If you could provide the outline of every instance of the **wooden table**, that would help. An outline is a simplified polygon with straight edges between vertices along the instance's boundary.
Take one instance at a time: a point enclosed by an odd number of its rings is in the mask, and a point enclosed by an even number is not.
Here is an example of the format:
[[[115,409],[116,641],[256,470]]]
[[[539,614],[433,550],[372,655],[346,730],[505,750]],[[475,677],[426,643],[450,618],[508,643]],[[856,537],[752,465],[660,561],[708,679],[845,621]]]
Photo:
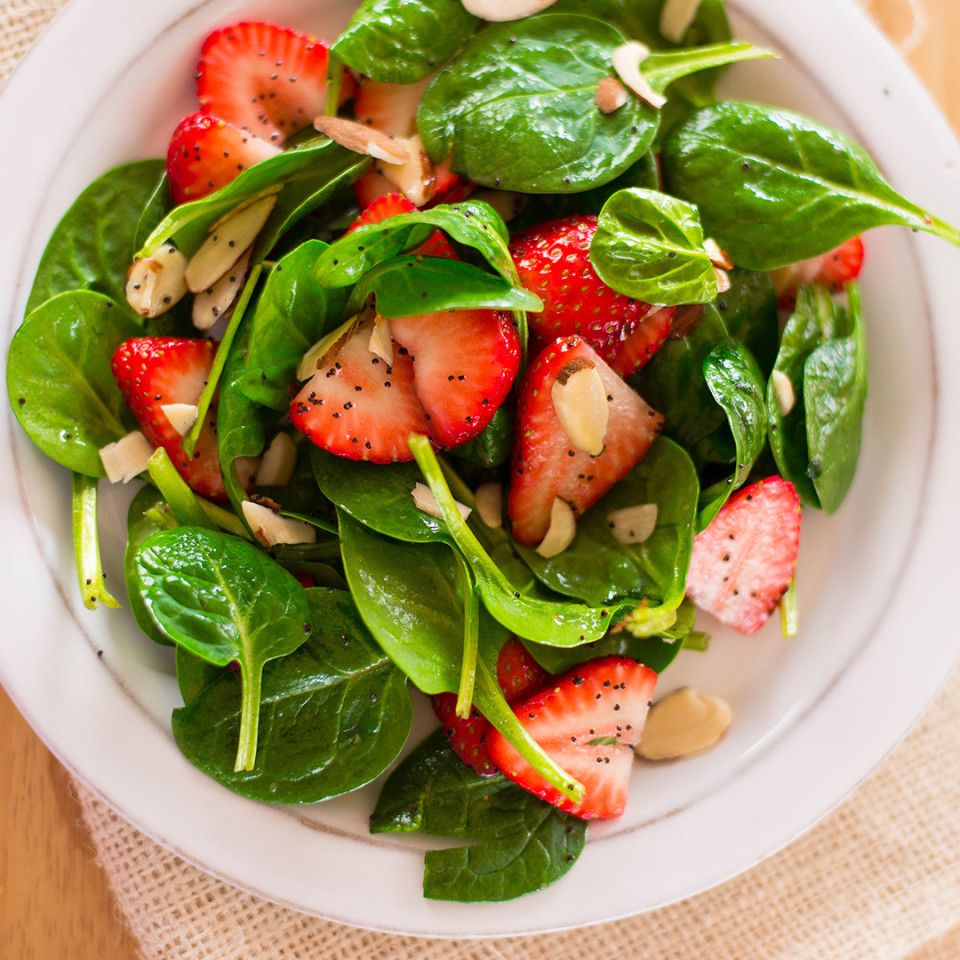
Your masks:
[[[0,690],[0,881],[0,957],[7,960],[133,960],[140,955],[118,914],[104,876],[96,863],[65,773],[21,718],[5,694]],[[918,0],[928,11],[929,25],[926,37],[909,58],[917,70],[956,127],[960,131],[960,4],[955,0]],[[908,0],[864,0],[864,4],[893,39],[903,39],[910,27]],[[944,957],[960,956],[960,939],[945,947]]]

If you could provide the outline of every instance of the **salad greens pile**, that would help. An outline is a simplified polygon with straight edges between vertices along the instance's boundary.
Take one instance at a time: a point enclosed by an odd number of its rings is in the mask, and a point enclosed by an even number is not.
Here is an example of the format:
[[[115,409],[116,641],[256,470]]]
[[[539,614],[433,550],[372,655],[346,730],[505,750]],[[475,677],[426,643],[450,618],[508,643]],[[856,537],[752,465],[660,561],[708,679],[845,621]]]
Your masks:
[[[149,639],[174,646],[183,705],[172,713],[174,740],[189,761],[238,794],[268,802],[308,804],[356,790],[389,770],[409,738],[412,710],[408,683],[424,694],[452,693],[475,707],[552,786],[574,800],[583,790],[526,731],[497,684],[497,651],[514,634],[546,670],[559,673],[598,656],[623,653],[662,673],[683,648],[706,648],[684,589],[695,537],[747,481],[777,470],[812,508],[837,511],[854,480],[869,372],[861,297],[852,283],[842,304],[823,285],[804,286],[784,323],[770,272],[825,253],[869,227],[895,223],[960,243],[959,232],[898,195],[859,146],[808,119],[772,106],[714,100],[715,79],[729,65],[770,55],[731,38],[722,0],[703,0],[682,44],[665,40],[658,30],[664,0],[559,0],[542,13],[514,22],[485,25],[454,0],[365,0],[331,51],[331,77],[343,82],[345,68],[384,83],[425,85],[415,120],[426,153],[474,185],[521,195],[511,227],[482,196],[428,206],[343,234],[356,214],[352,187],[372,161],[325,138],[303,138],[204,197],[173,206],[162,159],[143,160],[111,169],[83,191],[50,237],[7,360],[8,400],[24,430],[46,455],[73,473],[73,532],[83,604],[117,606],[101,567],[97,528],[99,451],[137,428],[109,366],[117,344],[135,336],[195,335],[185,301],[149,319],[129,307],[124,288],[131,263],[171,243],[189,259],[224,215],[268,195],[277,201],[253,246],[251,272],[222,332],[195,426],[183,440],[189,456],[215,408],[217,452],[229,502],[216,503],[191,491],[165,450],[157,448],[130,509],[124,567],[129,608]],[[509,311],[526,351],[528,317],[542,301],[522,284],[509,248],[511,231],[571,212],[600,215],[590,257],[597,274],[614,291],[647,303],[679,306],[668,341],[629,383],[666,421],[648,456],[580,519],[570,548],[550,558],[514,541],[507,527],[485,524],[473,496],[480,483],[503,480],[513,441],[513,396],[474,440],[439,456],[425,436],[410,436],[411,462],[380,465],[333,455],[292,434],[286,416],[302,356],[320,340],[337,343],[372,299],[381,317],[483,308]],[[503,900],[539,889],[565,875],[584,847],[586,825],[500,777],[481,778],[459,761],[439,731],[417,746],[385,780],[370,823],[373,832],[411,832],[455,838],[464,845],[427,853],[423,893],[440,900]],[[241,470],[280,434],[294,445],[297,460],[289,483],[258,492],[312,529],[311,542],[265,546],[243,511],[251,496]],[[668,98],[661,110],[631,93],[622,108],[604,115],[593,101],[617,48],[633,38],[653,49],[640,68],[651,90]],[[623,544],[612,532],[606,514],[637,503],[657,505],[656,529],[643,543]],[[440,230],[461,259],[424,258],[414,252]],[[410,491],[424,482],[437,503],[436,515],[417,508]],[[737,268],[718,272],[705,238],[724,250]],[[796,396],[784,402],[785,378]]]

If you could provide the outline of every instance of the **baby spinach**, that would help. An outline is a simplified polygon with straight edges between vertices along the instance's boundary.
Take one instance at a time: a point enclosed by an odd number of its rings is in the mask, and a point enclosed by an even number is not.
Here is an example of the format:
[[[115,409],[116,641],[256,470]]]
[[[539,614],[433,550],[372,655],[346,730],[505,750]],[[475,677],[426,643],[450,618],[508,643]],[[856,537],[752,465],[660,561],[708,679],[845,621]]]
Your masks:
[[[355,790],[379,776],[397,756],[411,729],[412,706],[404,675],[376,645],[360,619],[348,592],[312,589],[307,592],[313,629],[309,639],[293,653],[264,667],[260,714],[260,746],[253,769],[237,772],[232,761],[240,727],[241,677],[237,671],[220,670],[206,676],[191,668],[185,669],[181,684],[189,682],[185,706],[173,712],[173,733],[179,748],[193,764],[235,792],[254,799],[277,803],[312,803]]]
[[[137,426],[113,377],[110,364],[112,352],[119,343],[138,334],[138,329],[129,312],[119,309],[113,301],[96,292],[75,290],[59,294],[30,312],[12,339],[7,360],[7,388],[9,401],[18,420],[33,442],[49,457],[69,469],[93,478],[105,474],[98,454],[101,447],[119,440]]]
[[[392,258],[379,264],[364,275],[354,289],[347,307],[347,315],[358,313],[371,294],[375,295],[378,314],[389,318],[452,310],[485,309],[541,311],[544,305],[538,296],[520,286],[462,261],[409,255]]]
[[[683,594],[694,536],[699,487],[696,471],[686,452],[668,439],[660,437],[640,464],[596,505],[578,519],[576,537],[571,545],[558,556],[548,559],[527,548],[519,548],[521,556],[540,581],[559,594],[575,597],[593,606],[600,606],[621,597],[629,597],[636,602],[644,599],[658,603]],[[657,504],[657,527],[645,542],[637,544],[622,544],[613,535],[607,516],[612,511],[642,504]]]
[[[780,334],[775,291],[769,274],[736,269],[728,272],[731,288],[718,297],[715,305],[731,337],[745,345],[752,353],[764,375],[769,376],[777,355]]]
[[[470,845],[426,852],[423,888],[424,895],[431,899],[477,902],[506,900],[542,889],[565,875],[583,850],[587,823],[558,810],[500,776],[480,778],[453,753],[440,730],[426,739],[387,779],[371,819],[371,832],[415,832],[470,841]]]
[[[205,687],[216,679],[227,668],[217,667],[193,655],[181,647],[175,647],[175,664],[178,687],[185,704],[189,704],[198,697]]]
[[[509,458],[513,445],[513,415],[501,404],[486,428],[472,440],[456,448],[452,452],[457,456],[486,469],[501,467]]]
[[[463,44],[474,31],[480,21],[467,12],[460,0],[365,0],[330,50],[353,70],[379,82],[398,84],[409,84],[424,79],[445,63]]]
[[[150,479],[172,511],[177,523],[200,528],[215,529],[216,524],[204,511],[197,496],[182,477],[165,449],[161,447],[155,449],[148,461],[148,470]]]
[[[717,283],[714,268],[704,246],[704,235],[696,207],[657,191],[640,188],[630,188],[615,193],[603,207],[590,249],[590,260],[597,273],[606,284],[624,295],[650,303],[669,305],[710,302],[717,297]]]
[[[733,100],[705,108],[675,130],[668,139],[663,154],[663,170],[669,192],[697,204],[707,233],[715,238],[739,266],[757,270],[770,270],[826,252],[866,229],[889,224],[927,231],[960,246],[960,231],[903,198],[886,183],[876,165],[864,150],[843,136],[793,112]]]
[[[130,503],[127,516],[127,542],[124,555],[124,573],[130,610],[138,626],[151,640],[162,645],[171,645],[170,641],[153,620],[144,604],[136,587],[135,557],[141,543],[158,531],[176,526],[176,521],[171,517],[168,522],[162,524],[157,521],[166,505],[162,496],[152,486],[144,486]]]
[[[135,233],[141,212],[148,203],[164,168],[164,160],[150,159],[127,164],[111,169],[88,186],[73,203],[51,235],[39,265],[26,308],[28,313],[59,293],[81,289],[96,291],[112,299],[139,324],[143,321],[127,305],[125,294],[126,275],[136,248]]]
[[[159,167],[154,188],[147,198],[140,212],[131,248],[131,261],[133,250],[139,250],[149,236],[154,226],[164,218],[174,205],[172,200],[169,179],[162,161],[158,160],[154,163]]]
[[[155,533],[140,545],[134,560],[135,584],[146,610],[169,639],[218,667],[237,660],[241,676],[241,709],[235,771],[254,770],[257,749],[263,664],[296,651],[311,633],[310,612],[304,591],[294,578],[262,552],[245,541],[217,532],[189,526]]]
[[[107,589],[101,561],[98,525],[98,479],[74,473],[72,491],[73,537],[76,569],[81,597],[85,607],[95,610],[101,602],[106,606],[116,608],[120,605]]]

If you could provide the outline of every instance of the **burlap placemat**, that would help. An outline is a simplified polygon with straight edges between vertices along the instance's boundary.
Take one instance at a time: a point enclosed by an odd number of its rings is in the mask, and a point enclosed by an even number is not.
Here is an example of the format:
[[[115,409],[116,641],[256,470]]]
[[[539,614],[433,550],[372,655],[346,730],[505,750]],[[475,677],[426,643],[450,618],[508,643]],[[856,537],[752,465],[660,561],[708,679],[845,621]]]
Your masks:
[[[684,960],[802,960],[958,960],[960,952],[960,748],[960,672],[954,676],[919,726],[856,794],[803,839],[740,878],[693,899],[639,918],[566,934],[496,941],[428,941],[378,935],[318,920],[269,903],[215,879],[164,850],[123,821],[103,801],[77,784],[77,794],[99,859],[110,880],[119,905],[147,960],[409,960],[485,960],[489,958],[573,960],[586,956]],[[66,0],[0,0],[0,83]]]

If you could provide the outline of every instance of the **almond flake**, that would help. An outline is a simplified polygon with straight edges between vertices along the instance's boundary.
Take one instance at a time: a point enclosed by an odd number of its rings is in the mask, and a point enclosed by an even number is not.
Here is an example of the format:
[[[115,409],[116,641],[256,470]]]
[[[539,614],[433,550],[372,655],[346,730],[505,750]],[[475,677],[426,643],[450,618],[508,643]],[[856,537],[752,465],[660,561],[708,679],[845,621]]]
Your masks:
[[[771,381],[777,406],[782,416],[787,417],[794,408],[796,403],[796,395],[793,383],[789,376],[779,370],[773,370]]]
[[[187,262],[183,254],[172,244],[164,244],[149,257],[136,261],[128,271],[125,286],[125,295],[130,306],[142,317],[151,318],[161,315],[169,310],[180,301],[187,292],[185,277]]]
[[[389,365],[393,363],[393,344],[389,321],[377,314],[368,344],[369,351]]]
[[[245,521],[256,538],[263,546],[270,547],[279,544],[307,544],[316,542],[316,529],[308,523],[281,516],[263,504],[245,500],[241,505],[243,516]]]
[[[698,12],[702,0],[666,0],[661,15],[659,28],[662,36],[673,43],[678,44],[682,43]]]
[[[438,519],[443,519],[443,515],[439,505],[430,487],[418,481],[411,493],[415,504],[418,509]],[[472,511],[469,507],[455,500],[455,504],[464,521],[468,518]]]
[[[410,158],[407,148],[399,141],[395,140],[373,127],[340,117],[320,116],[314,120],[314,127],[320,132],[347,149],[357,153],[373,157],[391,165],[406,164]]]
[[[605,77],[600,80],[595,97],[595,103],[602,114],[611,114],[625,105],[629,97],[627,90],[616,77]]]
[[[152,446],[140,431],[134,431],[116,442],[107,445],[99,450],[99,455],[108,479],[111,483],[128,482],[146,470],[150,458],[154,451]]]
[[[195,423],[199,415],[197,404],[179,403],[161,405],[161,410],[175,430],[181,437],[186,436]]]
[[[667,98],[655,92],[641,72],[640,66],[650,55],[650,48],[637,41],[630,41],[618,47],[614,52],[612,60],[615,71],[624,84],[634,92],[637,96],[656,109],[660,109],[667,103]]]
[[[642,504],[611,511],[607,516],[607,521],[615,539],[619,542],[625,544],[642,544],[652,535],[656,528],[658,515],[658,506],[654,504]]]
[[[559,373],[551,389],[552,404],[559,421],[570,442],[576,449],[595,457],[602,453],[609,420],[609,401],[599,373],[592,362],[578,358],[570,362]]]
[[[402,145],[407,154],[407,160],[399,165],[395,164],[382,168],[383,176],[412,202],[419,207],[427,203],[436,194],[436,176],[432,162],[424,149],[419,134],[408,138],[399,138],[392,142]]]
[[[568,503],[557,496],[551,506],[550,525],[544,538],[536,550],[539,555],[547,559],[557,556],[568,548],[576,537],[576,518],[573,510]]]
[[[212,328],[226,313],[240,294],[248,272],[253,248],[250,246],[235,264],[209,289],[195,295],[192,311],[192,321],[196,329],[204,332]]]
[[[309,380],[316,372],[326,357],[334,352],[348,336],[352,333],[359,322],[359,317],[352,317],[339,327],[327,334],[316,343],[305,353],[298,366],[296,376],[299,381]]]
[[[502,507],[503,489],[501,483],[491,482],[480,485],[475,494],[475,503],[478,514],[486,526],[493,529],[498,529],[502,527]]]
[[[553,5],[557,0],[462,0],[464,8],[473,15],[490,22],[502,22],[518,20],[531,16],[544,10]]]
[[[704,249],[713,265],[730,271],[735,266],[728,253],[722,248],[711,238],[704,239]]]
[[[727,292],[731,289],[732,285],[731,281],[727,272],[723,269],[715,266],[713,269],[716,281],[718,294],[722,294]]]
[[[682,758],[708,749],[716,744],[728,729],[732,720],[732,712],[729,704],[720,697],[704,694],[692,688],[682,688],[669,694],[653,705],[647,717],[640,742],[636,748],[638,755],[648,760],[665,760]]]
[[[256,486],[283,487],[290,483],[295,467],[297,456],[296,444],[288,433],[280,432],[273,439],[262,457],[256,477]]]

